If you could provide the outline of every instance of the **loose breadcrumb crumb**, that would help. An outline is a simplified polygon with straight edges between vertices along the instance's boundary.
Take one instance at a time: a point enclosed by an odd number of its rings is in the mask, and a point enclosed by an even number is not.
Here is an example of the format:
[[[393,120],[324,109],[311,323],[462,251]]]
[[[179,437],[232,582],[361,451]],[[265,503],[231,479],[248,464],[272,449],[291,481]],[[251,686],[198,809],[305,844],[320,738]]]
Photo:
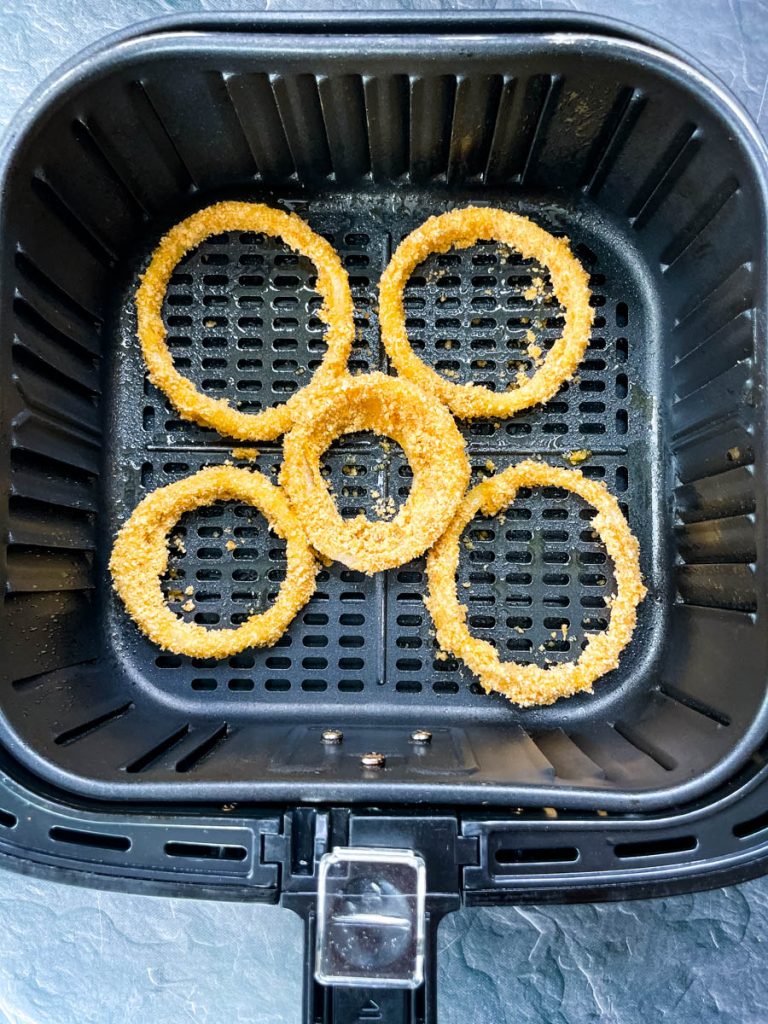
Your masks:
[[[232,456],[236,459],[251,462],[256,462],[259,456],[259,450],[254,448],[242,447],[237,447],[232,449]]]
[[[583,463],[592,456],[591,450],[583,449],[566,452],[563,458],[573,466],[577,466]]]

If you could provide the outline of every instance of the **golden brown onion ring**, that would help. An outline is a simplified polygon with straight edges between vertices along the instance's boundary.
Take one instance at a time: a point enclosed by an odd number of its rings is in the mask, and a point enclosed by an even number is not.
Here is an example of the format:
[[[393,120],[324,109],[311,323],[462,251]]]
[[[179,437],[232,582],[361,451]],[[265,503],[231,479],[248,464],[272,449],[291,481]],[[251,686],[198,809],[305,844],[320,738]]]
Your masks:
[[[586,352],[593,318],[587,273],[571,252],[566,240],[555,237],[525,217],[499,209],[483,207],[467,207],[431,217],[401,242],[381,277],[379,315],[383,344],[399,373],[439,397],[461,419],[484,417],[506,417],[531,406],[548,401],[574,373]],[[411,346],[407,335],[403,293],[408,280],[415,268],[431,253],[443,253],[452,248],[468,248],[480,240],[496,240],[516,249],[526,258],[535,259],[549,270],[554,293],[565,311],[565,327],[534,375],[512,390],[497,392],[475,384],[458,384],[447,380],[420,359]]]
[[[581,472],[527,460],[483,481],[468,493],[448,528],[428,554],[427,567],[429,593],[425,602],[435,623],[437,639],[442,648],[464,661],[486,690],[499,692],[520,706],[546,705],[580,691],[591,691],[593,682],[618,666],[620,654],[629,642],[636,624],[636,610],[646,593],[639,566],[639,546],[615,498],[601,483],[587,479]],[[501,661],[497,651],[489,642],[471,635],[467,625],[467,607],[459,603],[456,582],[460,538],[463,530],[476,514],[495,515],[512,503],[519,487],[549,486],[562,488],[580,496],[598,511],[590,525],[600,536],[613,563],[617,592],[611,603],[610,623],[605,633],[591,634],[578,660],[547,668]]]
[[[317,269],[316,289],[323,301],[317,315],[328,325],[325,334],[327,351],[308,388],[318,380],[344,372],[354,337],[353,303],[346,273],[334,248],[296,215],[256,203],[221,202],[199,211],[175,226],[164,236],[154,253],[137,291],[138,336],[152,383],[161,390],[184,417],[200,425],[214,428],[224,436],[244,440],[273,440],[289,428],[293,406],[302,399],[305,389],[295,392],[285,404],[250,413],[238,412],[226,399],[215,399],[198,391],[194,383],[177,371],[167,344],[162,308],[170,278],[182,257],[208,237],[228,231],[259,232],[280,238],[293,250],[309,258]]]
[[[293,426],[285,438],[281,481],[316,550],[324,556],[369,574],[400,565],[421,554],[438,538],[452,518],[469,481],[470,469],[462,438],[448,409],[409,381],[375,373],[326,381],[311,390],[297,409]],[[374,431],[395,440],[402,448],[414,473],[411,491],[395,518],[389,521],[370,521],[363,513],[348,521],[341,517],[320,470],[320,459],[332,442],[344,434],[360,431]]]
[[[281,636],[299,610],[313,594],[318,565],[301,526],[282,491],[260,473],[230,466],[214,466],[151,492],[140,502],[118,533],[109,564],[115,588],[130,615],[144,634],[161,648],[193,657],[222,659],[250,647],[271,646]],[[253,615],[239,627],[232,629],[210,629],[182,620],[167,606],[160,580],[168,565],[167,535],[183,513],[221,500],[240,500],[259,509],[267,519],[272,530],[287,542],[287,572],[274,603],[263,613]]]

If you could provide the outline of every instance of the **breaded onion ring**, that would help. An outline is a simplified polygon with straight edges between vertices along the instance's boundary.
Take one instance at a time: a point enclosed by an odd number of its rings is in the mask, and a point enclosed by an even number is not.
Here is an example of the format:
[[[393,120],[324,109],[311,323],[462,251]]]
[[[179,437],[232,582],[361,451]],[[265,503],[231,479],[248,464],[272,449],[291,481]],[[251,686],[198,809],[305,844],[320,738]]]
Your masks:
[[[271,646],[281,636],[299,610],[313,594],[318,566],[301,526],[282,491],[259,472],[227,466],[214,466],[151,492],[140,502],[118,533],[109,563],[114,585],[128,612],[144,634],[161,648],[193,657],[219,659],[233,655],[249,647]],[[222,500],[240,500],[259,509],[266,517],[272,530],[287,542],[287,572],[274,603],[263,613],[253,615],[239,627],[232,629],[210,629],[182,620],[166,604],[160,580],[168,565],[167,535],[183,513]]]
[[[595,680],[618,666],[620,654],[630,640],[636,624],[636,608],[646,594],[639,567],[639,546],[616,500],[602,483],[587,479],[581,472],[528,460],[513,466],[483,481],[468,493],[451,524],[427,556],[428,596],[425,601],[435,624],[437,639],[442,648],[462,659],[475,674],[486,691],[497,691],[522,707],[549,704],[580,691],[591,691]],[[613,563],[617,592],[612,601],[609,626],[605,632],[591,635],[578,660],[547,668],[501,661],[496,650],[489,642],[472,636],[466,626],[467,608],[458,601],[456,578],[461,533],[478,511],[488,515],[495,515],[510,504],[521,486],[550,486],[562,488],[580,496],[598,511],[591,524],[600,536]]]
[[[309,258],[317,269],[316,290],[324,301],[317,314],[327,325],[325,336],[327,351],[309,387],[322,378],[344,372],[354,337],[353,303],[346,273],[334,248],[296,215],[256,203],[220,202],[199,211],[175,226],[164,236],[154,253],[137,291],[138,336],[152,383],[161,390],[184,417],[200,425],[214,428],[224,436],[242,440],[273,440],[289,428],[293,406],[303,398],[305,389],[295,392],[285,404],[265,409],[257,413],[243,413],[232,407],[227,400],[213,398],[200,392],[192,382],[177,371],[166,342],[166,332],[162,317],[162,306],[170,279],[181,258],[207,238],[229,230],[259,232],[280,238],[293,250]]]
[[[571,252],[566,241],[555,237],[525,217],[495,208],[467,207],[429,218],[401,242],[381,277],[379,317],[383,344],[399,373],[437,395],[458,418],[507,417],[523,409],[549,400],[574,373],[586,350],[593,318],[587,273]],[[534,258],[549,269],[554,294],[564,308],[565,327],[535,374],[513,390],[498,393],[474,384],[458,384],[447,380],[420,359],[411,346],[407,335],[403,293],[408,280],[415,268],[431,253],[443,253],[454,247],[464,250],[480,240],[496,240],[516,249],[526,258]]]
[[[408,381],[375,373],[324,382],[311,390],[297,410],[293,426],[284,439],[284,461],[280,479],[315,548],[320,554],[368,574],[398,566],[423,553],[441,534],[453,516],[469,482],[470,470],[462,438],[448,409]],[[343,434],[369,430],[385,435],[400,444],[414,473],[410,495],[392,521],[371,521],[363,514],[345,521],[338,511],[320,469],[320,458],[333,441]]]

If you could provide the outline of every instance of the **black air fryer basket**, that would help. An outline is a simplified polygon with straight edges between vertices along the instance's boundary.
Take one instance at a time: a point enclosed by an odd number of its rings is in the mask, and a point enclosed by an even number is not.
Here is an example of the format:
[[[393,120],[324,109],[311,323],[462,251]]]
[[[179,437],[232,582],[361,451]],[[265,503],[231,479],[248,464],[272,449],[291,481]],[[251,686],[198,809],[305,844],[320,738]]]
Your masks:
[[[453,16],[440,18],[185,19],[148,26],[90,51],[40,91],[6,138],[2,169],[2,621],[0,849],[9,865],[102,886],[277,902],[303,913],[313,949],[320,859],[339,848],[379,852],[353,876],[331,864],[327,880],[343,890],[321,907],[320,955],[377,980],[368,987],[320,987],[308,957],[306,1021],[355,1021],[371,1001],[394,1020],[429,1021],[435,1013],[433,941],[440,915],[464,903],[644,895],[714,885],[761,872],[768,832],[768,794],[762,750],[766,737],[766,164],[764,147],[740,109],[704,72],[627,29],[589,19]],[[159,236],[182,217],[223,197],[263,201],[296,211],[336,246],[350,275],[358,322],[352,372],[389,369],[378,338],[376,284],[398,241],[431,214],[474,202],[517,210],[568,239],[590,276],[595,318],[590,348],[576,376],[550,403],[507,420],[463,423],[475,479],[531,455],[562,465],[569,452],[587,450],[583,471],[616,493],[640,542],[648,595],[622,665],[586,695],[527,711],[485,694],[456,660],[440,657],[424,605],[424,560],[371,578],[335,565],[321,572],[317,593],[275,647],[216,662],[165,654],[138,633],[112,592],[106,564],[116,530],[146,492],[231,456],[231,442],[181,419],[145,377],[131,299]],[[284,400],[308,379],[324,351],[312,267],[273,238],[233,232],[208,240],[177,267],[164,309],[175,364],[205,392],[253,411]],[[473,631],[516,660],[573,660],[586,631],[606,629],[613,574],[584,504],[554,489],[524,492],[501,520],[469,529],[459,562]],[[545,341],[558,335],[560,318],[525,299],[533,268],[492,244],[428,259],[406,288],[409,335],[423,358],[456,380],[497,381],[525,361],[525,331],[536,320]],[[239,622],[274,594],[284,573],[284,549],[254,510],[231,502],[184,517],[178,528],[169,598],[182,615],[211,627]],[[345,516],[409,493],[409,467],[396,448],[360,435],[331,448],[326,468]],[[414,931],[392,945],[390,989],[373,916],[341,949],[332,915],[353,916],[371,878],[381,899],[406,900]],[[419,954],[418,921],[425,925],[426,985],[396,987]],[[259,445],[259,468],[274,475],[282,457],[279,443]],[[426,870],[425,909],[408,886]],[[193,611],[182,611],[179,590],[194,587]]]

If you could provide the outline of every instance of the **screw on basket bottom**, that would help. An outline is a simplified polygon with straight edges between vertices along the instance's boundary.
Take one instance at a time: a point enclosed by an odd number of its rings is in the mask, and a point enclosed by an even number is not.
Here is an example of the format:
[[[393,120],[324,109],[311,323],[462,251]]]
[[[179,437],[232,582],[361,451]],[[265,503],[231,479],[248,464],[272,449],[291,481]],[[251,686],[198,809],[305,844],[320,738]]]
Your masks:
[[[369,752],[361,756],[361,763],[365,768],[374,769],[380,769],[386,767],[386,756],[380,753],[374,752]]]
[[[339,729],[324,729],[321,735],[322,743],[329,745],[338,745],[342,743],[343,739],[343,732]]]
[[[425,745],[431,743],[432,737],[432,733],[425,729],[416,729],[411,733],[410,738],[411,742],[415,744]]]

